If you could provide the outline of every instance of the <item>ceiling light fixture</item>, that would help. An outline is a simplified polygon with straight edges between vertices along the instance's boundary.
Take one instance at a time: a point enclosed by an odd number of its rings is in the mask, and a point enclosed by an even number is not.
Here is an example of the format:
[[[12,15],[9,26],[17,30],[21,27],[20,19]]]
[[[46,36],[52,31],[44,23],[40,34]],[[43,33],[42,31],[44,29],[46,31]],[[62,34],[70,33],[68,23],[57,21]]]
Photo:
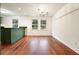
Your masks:
[[[18,8],[18,10],[21,10],[23,8]]]
[[[44,18],[48,17],[48,12],[46,10],[42,10],[39,8],[37,9],[38,13],[37,13],[39,17]]]

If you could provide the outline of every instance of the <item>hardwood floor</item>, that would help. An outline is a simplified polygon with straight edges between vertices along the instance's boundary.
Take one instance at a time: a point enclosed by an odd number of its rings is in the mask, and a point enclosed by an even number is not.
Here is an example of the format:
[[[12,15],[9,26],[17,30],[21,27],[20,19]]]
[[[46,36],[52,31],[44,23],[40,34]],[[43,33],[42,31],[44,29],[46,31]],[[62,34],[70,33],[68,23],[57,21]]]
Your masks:
[[[66,46],[64,45],[60,42],[54,38],[50,36],[43,37],[39,36],[41,37],[33,37],[35,36],[31,37],[33,36],[27,36],[29,37],[25,37],[20,40],[14,44],[10,45],[1,45],[1,54],[4,55],[78,55],[78,54]]]

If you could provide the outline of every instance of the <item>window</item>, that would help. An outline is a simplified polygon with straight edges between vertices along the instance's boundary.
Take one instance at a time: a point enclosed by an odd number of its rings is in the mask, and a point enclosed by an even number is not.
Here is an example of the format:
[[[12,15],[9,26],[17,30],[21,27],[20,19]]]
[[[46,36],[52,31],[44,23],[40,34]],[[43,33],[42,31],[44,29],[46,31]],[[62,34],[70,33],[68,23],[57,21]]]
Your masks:
[[[38,20],[36,19],[34,19],[32,23],[32,29],[38,29]]]
[[[17,19],[13,19],[12,24],[13,22],[13,27],[16,28],[18,27],[18,20]]]
[[[41,29],[46,29],[46,20],[41,20]]]

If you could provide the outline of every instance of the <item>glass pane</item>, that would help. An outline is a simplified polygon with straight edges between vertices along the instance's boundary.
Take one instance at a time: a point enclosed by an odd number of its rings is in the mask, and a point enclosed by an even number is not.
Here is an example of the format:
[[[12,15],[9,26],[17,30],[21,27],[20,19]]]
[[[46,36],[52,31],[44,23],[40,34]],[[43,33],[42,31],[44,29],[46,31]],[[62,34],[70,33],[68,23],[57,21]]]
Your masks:
[[[32,25],[32,29],[38,29],[38,25]]]
[[[32,24],[38,24],[38,21],[37,20],[33,20]]]
[[[41,24],[46,24],[46,20],[41,20]]]

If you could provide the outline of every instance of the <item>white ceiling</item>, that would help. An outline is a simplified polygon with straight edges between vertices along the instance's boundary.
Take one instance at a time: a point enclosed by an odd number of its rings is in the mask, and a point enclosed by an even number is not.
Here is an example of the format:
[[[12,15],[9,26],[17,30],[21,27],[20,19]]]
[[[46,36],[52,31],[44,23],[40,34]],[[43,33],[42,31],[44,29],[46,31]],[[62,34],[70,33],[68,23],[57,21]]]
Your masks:
[[[8,10],[16,14],[21,15],[33,16],[38,14],[38,9],[37,11],[38,7],[41,11],[48,12],[49,17],[50,16],[53,16],[57,11],[63,7],[66,3],[1,3],[1,8]],[[11,15],[12,15],[12,14],[11,13]]]

